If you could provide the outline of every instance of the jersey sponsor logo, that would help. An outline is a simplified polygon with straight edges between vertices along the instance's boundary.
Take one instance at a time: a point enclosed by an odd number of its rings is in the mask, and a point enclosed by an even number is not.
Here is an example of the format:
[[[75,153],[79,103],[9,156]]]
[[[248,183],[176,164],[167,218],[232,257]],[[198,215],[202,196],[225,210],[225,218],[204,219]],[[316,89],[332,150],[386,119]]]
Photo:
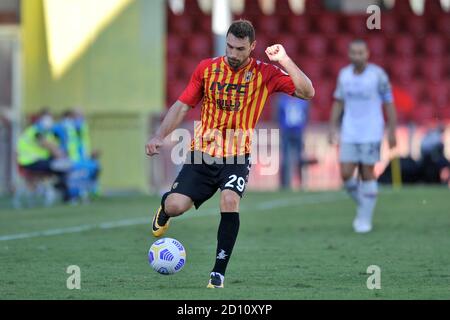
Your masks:
[[[220,92],[232,93],[245,94],[247,91],[248,85],[246,84],[240,84],[224,83],[216,82],[217,81],[213,82],[212,83],[210,87],[210,91],[218,90]]]
[[[221,99],[217,99],[216,102],[216,104],[217,108],[228,111],[239,111],[239,109],[241,105],[240,101],[238,100],[233,101]]]

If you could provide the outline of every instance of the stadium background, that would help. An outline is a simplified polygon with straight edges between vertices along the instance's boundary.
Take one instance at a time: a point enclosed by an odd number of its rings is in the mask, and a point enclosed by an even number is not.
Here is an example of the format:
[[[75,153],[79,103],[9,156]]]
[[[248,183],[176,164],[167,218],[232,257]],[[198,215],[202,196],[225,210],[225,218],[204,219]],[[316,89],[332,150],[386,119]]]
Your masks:
[[[228,299],[448,299],[450,273],[449,200],[447,187],[422,185],[397,189],[381,187],[374,220],[374,231],[364,235],[353,233],[351,225],[355,207],[344,191],[307,192],[273,191],[278,180],[275,176],[262,180],[254,166],[249,189],[265,189],[269,192],[247,192],[241,207],[241,230],[224,290],[212,292],[205,289],[217,236],[219,196],[215,196],[197,211],[191,211],[172,222],[168,235],[182,242],[189,254],[183,271],[172,277],[162,277],[149,267],[147,253],[154,240],[150,231],[150,220],[160,201],[158,193],[176,172],[173,167],[164,167],[167,151],[160,158],[151,160],[144,156],[144,145],[166,109],[182,90],[192,70],[200,59],[213,53],[208,1],[186,0],[184,13],[174,14],[175,1],[155,0],[0,0],[0,299],[179,299]],[[365,26],[367,4],[392,5],[393,1],[297,1],[277,0],[274,14],[263,14],[260,4],[273,2],[246,0],[244,13],[238,14],[241,1],[235,0],[235,18],[245,16],[255,23],[259,44],[256,55],[263,60],[264,42],[282,42],[293,57],[312,78],[318,95],[313,99],[312,118],[307,130],[306,147],[308,155],[318,157],[319,165],[307,168],[305,189],[336,189],[340,186],[335,150],[326,143],[325,132],[337,70],[346,63],[346,47],[349,39],[358,36],[368,40],[375,61],[387,69],[397,90],[397,101],[401,123],[398,131],[399,145],[392,155],[384,147],[379,172],[390,157],[409,154],[418,157],[420,140],[426,128],[440,122],[449,123],[449,21],[449,1],[430,0],[420,1],[397,0],[391,9],[382,11],[381,31],[368,31]],[[128,190],[154,193],[99,198],[86,205],[60,205],[13,210],[8,194],[14,189],[15,170],[14,141],[31,115],[47,104],[56,115],[72,105],[83,106],[88,116],[94,147],[102,150],[102,188],[106,193]],[[366,284],[370,264],[382,269],[382,290],[368,290]],[[81,268],[81,290],[67,290],[68,270],[71,264]],[[270,103],[263,116],[261,127],[276,127]],[[449,154],[450,129],[445,134],[447,158]],[[304,4],[297,13],[288,3]],[[410,2],[418,12],[424,3],[422,15],[412,12]],[[190,122],[199,110],[195,110],[189,116]],[[328,11],[320,4],[332,5]],[[346,12],[333,10],[337,5]],[[409,140],[408,131],[415,127]]]
[[[102,150],[102,189],[108,192],[128,190],[158,193],[168,186],[177,171],[168,161],[169,149],[159,158],[151,162],[144,157],[143,146],[166,108],[173,103],[185,86],[193,69],[201,59],[213,55],[213,35],[211,27],[211,1],[187,0],[183,1],[109,0],[97,1],[21,0],[3,0],[0,9],[0,36],[2,55],[1,147],[0,192],[4,194],[14,190],[15,172],[14,141],[30,115],[47,105],[56,115],[71,105],[85,108],[92,131],[93,146]],[[337,71],[347,63],[346,51],[349,40],[358,37],[367,39],[372,55],[370,60],[386,68],[393,82],[401,127],[398,131],[400,145],[392,155],[383,147],[383,160],[376,169],[379,174],[391,157],[410,154],[418,158],[420,139],[427,127],[450,118],[450,95],[449,20],[448,2],[436,0],[416,1],[311,1],[258,1],[232,1],[233,18],[248,18],[255,23],[258,43],[255,56],[266,61],[262,51],[270,43],[281,42],[292,57],[313,80],[318,94],[313,100],[305,144],[306,154],[319,160],[319,164],[305,169],[303,187],[308,190],[338,188],[340,184],[337,171],[336,152],[331,152],[325,138],[325,123],[328,119]],[[261,177],[257,166],[253,169],[249,189],[274,190],[278,185],[278,177]],[[375,3],[382,7],[381,31],[366,29],[367,5]],[[276,127],[270,102],[263,112],[260,127]],[[198,107],[189,114],[188,122],[200,116]],[[449,130],[445,132],[446,142],[450,141]],[[447,143],[445,154],[449,157],[450,151]]]

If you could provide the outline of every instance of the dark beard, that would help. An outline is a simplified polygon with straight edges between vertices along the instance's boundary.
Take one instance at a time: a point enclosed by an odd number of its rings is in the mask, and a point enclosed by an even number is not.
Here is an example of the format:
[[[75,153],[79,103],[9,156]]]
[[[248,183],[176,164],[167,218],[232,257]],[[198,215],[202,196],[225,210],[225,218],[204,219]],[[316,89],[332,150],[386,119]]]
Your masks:
[[[241,61],[233,60],[231,61],[233,61],[232,63],[228,57],[228,62],[230,66],[234,69],[238,69],[242,64],[242,62]]]

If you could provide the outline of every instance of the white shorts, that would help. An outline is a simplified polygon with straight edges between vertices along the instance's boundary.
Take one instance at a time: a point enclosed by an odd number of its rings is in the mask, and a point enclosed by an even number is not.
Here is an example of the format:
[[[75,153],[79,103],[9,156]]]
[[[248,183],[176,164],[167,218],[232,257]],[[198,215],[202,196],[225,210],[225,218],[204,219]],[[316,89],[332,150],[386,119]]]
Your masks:
[[[373,165],[377,163],[380,159],[380,152],[381,142],[376,142],[374,143],[341,143],[339,151],[339,159],[341,163],[358,163],[362,164]]]

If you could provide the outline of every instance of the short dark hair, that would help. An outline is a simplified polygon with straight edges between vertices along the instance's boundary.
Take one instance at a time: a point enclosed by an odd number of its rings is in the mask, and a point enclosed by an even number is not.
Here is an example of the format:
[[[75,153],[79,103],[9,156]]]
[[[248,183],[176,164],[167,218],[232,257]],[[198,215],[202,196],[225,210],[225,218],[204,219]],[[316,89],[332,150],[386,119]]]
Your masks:
[[[255,39],[255,30],[251,22],[247,20],[240,19],[233,22],[232,23],[229,28],[227,32],[227,37],[230,33],[232,34],[236,37],[242,39],[246,39],[244,38],[248,37],[251,44]]]
[[[39,117],[47,115],[51,115],[50,107],[46,106],[42,106],[40,110],[39,110],[37,114]]]

